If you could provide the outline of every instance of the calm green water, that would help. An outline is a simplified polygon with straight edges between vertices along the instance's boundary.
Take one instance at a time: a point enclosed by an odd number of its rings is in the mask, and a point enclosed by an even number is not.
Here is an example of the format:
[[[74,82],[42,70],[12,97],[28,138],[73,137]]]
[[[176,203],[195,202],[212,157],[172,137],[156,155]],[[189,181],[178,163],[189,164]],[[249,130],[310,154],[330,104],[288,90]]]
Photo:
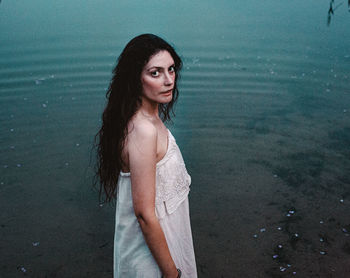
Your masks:
[[[112,277],[112,258],[114,219],[114,207],[97,203],[97,194],[91,187],[92,168],[90,161],[90,152],[105,101],[104,96],[117,56],[128,41],[138,34],[149,32],[157,34],[174,44],[184,61],[176,118],[169,126],[177,140],[192,178],[190,198],[192,225],[199,277],[348,277],[350,253],[350,96],[350,15],[348,3],[335,0],[329,26],[327,22],[330,1],[219,1],[66,1],[4,1],[0,2],[0,206],[0,277]]]

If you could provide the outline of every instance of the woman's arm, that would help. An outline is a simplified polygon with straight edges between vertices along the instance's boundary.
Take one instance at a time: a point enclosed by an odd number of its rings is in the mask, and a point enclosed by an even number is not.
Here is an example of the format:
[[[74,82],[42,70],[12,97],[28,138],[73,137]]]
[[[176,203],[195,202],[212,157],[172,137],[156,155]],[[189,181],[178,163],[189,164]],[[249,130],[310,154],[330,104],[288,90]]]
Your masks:
[[[128,148],[129,162],[131,177],[133,205],[135,213],[147,244],[155,259],[164,277],[171,278],[176,278],[178,274],[176,267],[170,253],[163,231],[155,214],[155,197],[156,167],[157,139],[157,131],[153,124],[147,122],[135,125],[128,136]]]

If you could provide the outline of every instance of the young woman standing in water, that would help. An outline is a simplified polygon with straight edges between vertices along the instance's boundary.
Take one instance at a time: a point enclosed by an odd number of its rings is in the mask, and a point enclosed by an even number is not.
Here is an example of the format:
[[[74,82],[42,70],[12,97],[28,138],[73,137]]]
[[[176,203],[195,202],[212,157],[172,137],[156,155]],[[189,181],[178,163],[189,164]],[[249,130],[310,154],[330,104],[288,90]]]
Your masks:
[[[114,246],[114,278],[174,278],[178,277],[189,278],[197,277],[189,214],[188,196],[191,179],[186,170],[182,156],[174,138],[163,122],[170,119],[170,114],[178,96],[177,81],[182,62],[173,48],[161,38],[151,34],[146,34],[135,37],[127,44],[120,56],[113,72],[113,77],[107,93],[108,102],[103,114],[103,123],[98,135],[98,161],[97,174],[101,183],[100,194],[104,193],[108,202],[116,197],[116,214]]]

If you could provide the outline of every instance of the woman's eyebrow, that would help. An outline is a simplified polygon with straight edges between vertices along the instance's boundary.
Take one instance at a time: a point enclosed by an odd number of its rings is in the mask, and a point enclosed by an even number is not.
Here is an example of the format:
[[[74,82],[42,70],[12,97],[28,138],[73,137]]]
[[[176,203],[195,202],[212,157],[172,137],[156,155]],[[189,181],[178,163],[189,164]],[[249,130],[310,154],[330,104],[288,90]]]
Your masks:
[[[165,68],[174,67],[175,67],[175,64],[174,63],[172,64],[167,67],[153,66],[149,67],[147,70],[149,71],[153,69],[161,70]]]
[[[147,71],[155,69],[159,70],[163,69],[163,67],[157,66],[152,66],[146,70],[149,70]]]

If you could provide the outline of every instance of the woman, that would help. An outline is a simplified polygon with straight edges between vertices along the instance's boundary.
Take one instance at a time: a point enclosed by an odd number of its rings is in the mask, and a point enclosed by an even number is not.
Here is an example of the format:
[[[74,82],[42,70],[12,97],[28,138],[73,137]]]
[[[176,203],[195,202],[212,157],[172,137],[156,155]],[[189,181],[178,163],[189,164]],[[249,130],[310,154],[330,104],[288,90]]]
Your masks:
[[[197,276],[189,216],[188,193],[191,179],[187,172],[179,149],[174,138],[163,122],[170,119],[170,114],[178,95],[177,85],[178,73],[183,63],[172,47],[162,39],[152,34],[143,34],[132,39],[124,49],[113,72],[113,77],[107,93],[108,102],[103,114],[103,123],[98,135],[98,169],[97,173],[101,183],[100,194],[105,193],[107,202],[116,197],[116,215],[114,249],[114,278],[160,277],[173,278],[179,277],[192,278]]]

